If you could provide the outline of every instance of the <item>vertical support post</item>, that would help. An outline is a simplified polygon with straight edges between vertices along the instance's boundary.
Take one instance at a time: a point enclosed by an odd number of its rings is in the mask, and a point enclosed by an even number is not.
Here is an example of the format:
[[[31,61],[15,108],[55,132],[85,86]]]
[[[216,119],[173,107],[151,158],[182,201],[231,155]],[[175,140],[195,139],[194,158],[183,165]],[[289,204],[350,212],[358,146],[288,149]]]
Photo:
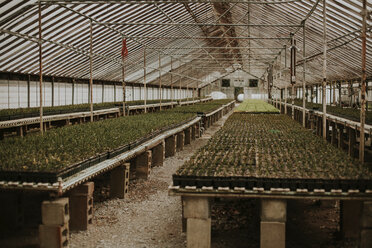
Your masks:
[[[73,77],[72,82],[72,105],[74,105],[75,91],[75,80]]]
[[[362,21],[363,22],[362,27],[362,32],[361,36],[362,40],[362,67],[361,88],[361,99],[360,120],[360,133],[359,162],[364,163],[365,138],[365,132],[364,134],[365,126],[365,120],[366,98],[366,33],[367,5],[367,0],[363,0]]]
[[[124,164],[119,166],[112,170],[110,176],[110,197],[113,198],[118,198],[123,199],[127,198],[128,195],[129,181],[130,163],[126,163]]]
[[[182,151],[184,148],[184,144],[185,136],[184,132],[181,132],[177,134],[176,150],[178,151]]]
[[[305,21],[303,23],[303,61],[304,59],[303,66],[303,81],[302,90],[303,104],[302,119],[303,123],[303,127],[306,127],[306,110],[305,112],[306,104],[306,49],[305,40],[306,36]]]
[[[162,142],[153,148],[152,149],[152,167],[158,166],[162,166],[165,158],[165,143],[163,140]]]
[[[287,115],[287,93],[288,95],[287,90],[287,86],[285,86],[284,93],[284,99],[285,97],[284,101],[285,99],[284,104],[284,114]]]
[[[356,130],[354,128],[350,127],[348,127],[348,134],[349,138],[348,143],[348,155],[352,157],[354,157],[354,153],[355,149],[354,147],[356,142]]]
[[[333,121],[331,121],[331,124],[330,124],[332,128],[331,139],[331,144],[335,145],[337,144],[336,140],[337,142],[337,132],[336,123]]]
[[[209,199],[205,197],[183,197],[183,217],[187,219],[187,248],[211,248],[211,208]]]
[[[144,47],[144,53],[143,51],[144,61],[144,83],[143,81],[144,87],[144,112],[147,113],[147,95],[146,78],[146,47]]]
[[[172,73],[170,74],[170,78],[171,94],[171,102],[175,101],[174,100],[174,96],[173,83],[173,57],[171,57],[171,71]]]
[[[27,83],[27,107],[30,108],[30,74],[28,74]],[[54,85],[53,83],[53,79],[54,80],[52,76],[52,89]],[[53,105],[53,102],[52,103]]]
[[[102,82],[102,104],[104,101],[104,82]]]
[[[41,3],[39,0],[38,11],[38,16],[39,36],[39,87],[40,93],[39,91],[40,97],[40,131],[42,135],[44,131],[43,126],[43,80],[42,71],[43,67],[42,60],[42,29],[41,25],[42,25],[41,7]]]
[[[268,79],[267,77],[268,85],[268,99],[270,100],[272,97],[271,92],[273,84],[273,65],[271,64],[269,65],[268,74]]]
[[[323,121],[322,119],[323,138],[326,139],[327,132],[326,127],[326,95],[327,69],[327,47],[326,18],[326,0],[323,0],[323,73],[322,92],[322,101]]]
[[[114,85],[114,89],[113,96],[114,102],[116,102],[116,84],[114,81],[113,87]]]
[[[70,230],[87,230],[89,225],[92,224],[93,214],[93,202],[94,182],[88,182],[75,188],[69,193],[69,205],[70,217],[69,226]]]
[[[260,247],[263,248],[275,247],[276,248],[285,248],[285,232],[286,212],[287,204],[286,200],[270,199],[261,199],[261,208],[260,239]]]
[[[333,105],[337,104],[336,103],[336,80],[333,85]]]
[[[174,156],[176,152],[176,136],[174,135],[171,136],[165,139],[165,155],[166,159],[168,157]]]
[[[41,209],[42,217],[42,223],[39,227],[39,239],[41,248],[58,247],[67,247],[69,244],[69,227],[68,223],[70,218],[69,213],[69,199],[66,197],[50,201],[43,201]]]
[[[339,94],[338,99],[338,104],[341,108],[342,103],[341,98],[341,92],[342,94],[341,90],[341,86],[342,86],[341,82],[342,81],[338,82],[338,90]]]
[[[338,142],[338,148],[343,149],[344,147],[344,133],[343,135],[344,130],[344,126],[342,124],[338,126],[338,138],[337,136]]]
[[[93,67],[92,69],[93,63],[93,40],[92,42],[93,36],[93,25],[91,20],[90,22],[90,81],[89,85],[90,89],[90,120],[91,122],[95,121],[93,119]]]
[[[365,248],[372,247],[372,201],[364,201],[362,206],[361,223],[360,243],[360,248]]]
[[[340,203],[340,230],[344,238],[358,238],[360,233],[360,219],[362,210],[362,206],[363,202],[362,201],[350,200],[341,200]]]
[[[161,57],[159,52],[159,92],[160,106],[160,110],[162,110],[162,85],[161,70]]]
[[[152,156],[152,151],[150,150],[147,151],[139,155],[135,158],[136,174],[136,178],[139,179],[147,179],[149,176],[151,170]]]
[[[291,34],[291,61],[290,68],[291,76],[290,80],[292,88],[291,101],[292,99],[291,105],[292,103],[292,119],[294,119],[295,118],[294,113],[294,105],[295,91],[296,77],[296,42],[293,36],[293,34]]]
[[[179,100],[183,99],[182,98],[181,82],[182,80],[181,81],[182,77],[183,76],[180,76],[179,85]]]
[[[122,53],[122,86],[123,100],[122,104],[123,112],[123,116],[127,115],[126,114],[126,91],[125,74],[125,55],[126,54]],[[122,41],[124,44],[124,40]],[[123,40],[124,38],[124,37],[122,38]]]
[[[187,83],[186,88],[186,98],[188,102],[189,100],[189,93],[188,95],[189,91],[189,87]]]
[[[51,98],[52,102],[51,106],[54,107],[55,94],[54,93],[55,86],[54,77],[52,77],[52,79],[50,80],[52,80],[51,84],[52,88],[51,91],[52,89],[52,100]]]

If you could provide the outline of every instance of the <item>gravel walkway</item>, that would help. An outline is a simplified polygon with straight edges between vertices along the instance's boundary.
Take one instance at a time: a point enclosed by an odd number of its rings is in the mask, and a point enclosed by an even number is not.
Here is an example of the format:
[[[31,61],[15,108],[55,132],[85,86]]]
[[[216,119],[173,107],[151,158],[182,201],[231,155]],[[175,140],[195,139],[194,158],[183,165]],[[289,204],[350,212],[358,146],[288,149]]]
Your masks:
[[[130,195],[129,199],[117,199],[96,203],[94,207],[95,214],[93,222],[88,231],[72,233],[70,237],[70,244],[71,248],[79,247],[95,247],[99,248],[110,247],[118,247],[143,248],[147,247],[156,248],[173,248],[186,247],[186,238],[185,234],[181,232],[181,202],[179,197],[172,197],[168,196],[168,187],[172,182],[172,174],[188,159],[192,156],[196,149],[206,144],[207,140],[222,126],[228,116],[224,117],[207,130],[201,138],[193,141],[191,145],[187,145],[183,151],[179,152],[173,157],[167,158],[162,167],[153,168],[149,180],[144,181],[142,180],[131,182],[130,187]]]

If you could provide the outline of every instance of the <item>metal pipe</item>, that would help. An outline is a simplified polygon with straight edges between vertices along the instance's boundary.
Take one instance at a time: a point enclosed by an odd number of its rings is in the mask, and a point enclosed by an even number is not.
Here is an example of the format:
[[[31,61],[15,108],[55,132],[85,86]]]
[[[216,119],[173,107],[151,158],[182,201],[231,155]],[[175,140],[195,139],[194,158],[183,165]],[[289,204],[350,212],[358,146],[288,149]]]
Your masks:
[[[291,100],[292,106],[292,119],[294,119],[295,118],[294,113],[294,105],[295,91],[296,77],[296,42],[293,36],[292,35],[291,46],[291,51],[290,76],[290,81],[292,88]]]
[[[142,48],[144,49],[143,53],[144,59],[143,64],[144,62],[144,77],[143,81],[144,79],[143,85],[144,83],[144,112],[147,113],[147,90],[146,83],[147,85],[146,78],[146,47]]]
[[[126,114],[126,91],[125,74],[125,54],[122,54],[122,88],[123,100],[122,104],[123,110],[123,116],[127,115]],[[122,36],[122,46],[123,46],[123,42],[124,38]],[[123,47],[121,48],[124,49]]]
[[[63,48],[69,51],[84,55],[85,56],[90,57],[90,51],[85,49],[79,48],[77,48],[71,45],[68,45],[58,42],[47,39],[42,39],[42,42],[48,42],[55,45]],[[28,35],[19,33],[4,29],[0,29],[0,34],[1,32],[5,33],[33,42],[38,43],[38,38]],[[96,53],[92,53],[93,55],[94,56],[108,60],[116,63],[121,64],[121,59],[119,60],[113,57],[108,56]],[[196,78],[194,78],[187,76],[183,76],[185,77],[195,81],[202,81]],[[154,70],[158,70],[158,68],[156,68],[148,66],[147,68]],[[125,62],[128,64],[137,65],[137,63],[129,62]],[[174,72],[173,72],[173,75],[174,74],[179,76],[182,75]],[[162,70],[164,72],[170,73],[171,74],[172,72],[170,72]]]
[[[289,37],[246,37],[242,36],[236,37],[232,37],[214,36],[192,36],[192,39],[203,39],[201,40],[210,39],[222,39],[229,38],[236,39],[255,40],[287,40],[291,38]],[[171,40],[180,39],[190,39],[190,37],[188,36],[144,36],[146,35],[136,36],[126,35],[126,38],[135,39],[162,39],[160,40],[167,39],[173,39]],[[234,49],[234,47],[230,47],[230,49]]]
[[[159,62],[158,60],[159,72],[159,91],[160,107],[160,111],[162,108],[162,86],[161,71],[160,72],[161,64],[161,58],[160,53],[158,54],[159,58],[158,56]]]
[[[43,78],[42,74],[43,70],[42,57],[42,23],[41,8],[41,4],[39,0],[38,10],[39,38],[39,77],[40,103],[40,111],[39,109],[40,115],[40,131],[43,136],[44,129],[43,120]]]
[[[174,99],[174,95],[173,82],[173,74],[169,75],[171,76],[170,80],[171,86],[171,100],[173,103]],[[173,59],[171,56],[171,71],[173,71]]]
[[[284,105],[284,109],[285,107],[284,111],[285,115],[287,114],[287,86],[285,86],[285,98],[284,101],[285,99]]]
[[[322,92],[322,104],[323,116],[322,120],[323,138],[326,139],[327,137],[327,133],[328,131],[326,125],[326,92],[327,72],[327,46],[326,19],[326,0],[323,0],[323,73]]]
[[[367,14],[367,5],[366,0],[363,0],[362,19],[362,33],[361,37],[362,41],[362,52],[361,56],[362,62],[361,88],[361,99],[360,120],[360,133],[359,154],[359,161],[364,164],[365,137],[365,132],[364,134],[365,124],[365,117],[366,101],[365,96],[366,98],[366,36]]]
[[[190,39],[193,43],[199,47],[203,47],[196,41],[195,42],[195,37],[189,34],[189,32],[188,32],[181,27],[178,27],[179,31],[181,31],[185,36],[186,34],[186,39]],[[157,9],[171,22],[173,23],[175,22],[173,18],[171,17],[166,13],[164,11],[162,8],[160,8],[158,4],[154,4]],[[210,52],[205,49],[202,50],[206,53],[207,53],[209,57],[213,60],[218,64],[220,64],[220,66],[223,66],[220,62],[216,60],[214,56],[208,54],[208,53]]]
[[[169,52],[166,54],[171,55],[203,55],[203,54],[199,52],[200,53],[192,53],[194,52],[186,53],[175,53]],[[220,52],[222,53],[214,52],[216,53],[211,52],[208,54],[215,55],[234,55],[233,53],[229,52],[230,53]],[[278,53],[256,53],[254,54],[255,56],[260,55],[258,56],[267,55],[278,55]],[[240,55],[251,55],[248,53],[240,53]]]
[[[306,92],[305,94],[306,88],[306,45],[305,41],[306,37],[306,29],[305,22],[303,22],[303,56],[304,60],[303,69],[303,83],[302,87],[303,105],[302,117],[303,121],[303,127],[306,127],[306,110],[305,112],[306,104]]]
[[[90,53],[89,57],[90,65],[90,83],[89,81],[90,87],[90,121],[93,122],[93,73],[92,75],[93,71],[92,67],[93,61],[93,40],[92,42],[93,36],[92,38],[93,28],[92,21],[90,21]]]
[[[231,50],[238,49],[255,49],[259,50],[272,49],[276,49],[280,50],[284,48],[282,47],[251,47],[241,46],[239,47],[151,47],[154,49],[165,49],[163,50],[171,49],[178,50],[189,49],[193,50],[194,49],[233,49]]]
[[[214,26],[222,26],[241,27],[239,26],[248,27],[302,27],[302,25],[292,24],[255,24],[233,23],[175,23],[170,23],[150,22],[102,22],[102,24],[107,25],[131,26]]]
[[[124,4],[133,4],[137,5],[146,4],[178,4],[197,3],[201,4],[206,3],[239,3],[262,4],[282,4],[293,3],[301,0],[296,0],[276,1],[275,0],[269,1],[255,1],[233,0],[198,0],[197,2],[193,1],[181,0],[180,1],[176,0],[166,0],[162,1],[148,0],[126,0]],[[47,5],[60,4],[116,4],[124,1],[118,0],[99,1],[85,0],[67,0],[63,1],[59,0],[43,0],[42,3]]]
[[[182,88],[181,87],[181,83],[182,77],[180,77],[179,84],[179,97],[180,101],[182,98],[182,94],[181,90]]]
[[[59,5],[78,15],[91,21],[96,24],[101,25],[108,29],[121,35],[126,38],[128,38],[123,32],[119,30],[103,24],[99,21],[76,10],[72,8],[62,4]],[[164,54],[168,56],[164,51],[164,48],[157,48],[151,47],[151,49]],[[144,47],[148,46],[142,42],[137,40],[138,39],[130,39],[133,41],[138,44],[139,44]],[[115,62],[118,61],[115,59],[111,59],[111,58],[104,55],[99,55],[100,57],[111,60]],[[12,31],[0,29],[0,32],[5,32],[10,34],[14,34],[17,32],[12,32]],[[84,51],[84,49],[77,48],[77,50],[75,47],[74,51],[80,53],[81,50]],[[62,44],[64,48],[70,50],[70,45],[67,46]],[[57,45],[62,45],[60,44],[62,43],[49,41],[50,42]],[[118,63],[121,63],[121,59],[120,62]]]

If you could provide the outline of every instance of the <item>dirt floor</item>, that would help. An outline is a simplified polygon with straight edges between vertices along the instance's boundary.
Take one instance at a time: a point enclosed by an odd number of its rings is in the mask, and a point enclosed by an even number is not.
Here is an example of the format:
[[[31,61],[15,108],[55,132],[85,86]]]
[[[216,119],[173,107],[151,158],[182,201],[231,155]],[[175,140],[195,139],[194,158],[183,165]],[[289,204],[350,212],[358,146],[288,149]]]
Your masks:
[[[204,133],[203,137],[195,141],[173,157],[166,159],[162,167],[153,168],[149,180],[136,180],[131,182],[129,199],[121,200],[117,199],[95,202],[95,214],[93,225],[85,232],[72,233],[70,241],[71,247],[134,247],[139,248],[152,247],[171,248],[186,247],[186,236],[181,231],[181,206],[180,197],[168,197],[168,187],[172,182],[172,174],[193,154],[195,150],[204,145],[208,140],[223,124],[227,117],[227,115]],[[341,240],[338,233],[339,213],[338,202],[324,203],[319,202],[306,200],[308,201],[288,201],[287,242],[287,247],[357,247],[355,240]],[[214,199],[212,213],[212,248],[238,247],[259,247],[259,200],[228,200]]]
[[[208,140],[223,124],[227,117],[225,116],[206,131],[203,136],[185,147],[183,151],[179,152],[174,156],[166,159],[162,167],[156,167],[152,169],[149,180],[139,180],[131,181],[130,186],[130,195],[129,199],[121,199],[108,200],[96,203],[94,207],[94,217],[93,224],[87,232],[71,233],[70,245],[72,248],[76,247],[137,247],[141,248],[148,247],[174,248],[186,246],[186,238],[185,234],[181,232],[181,202],[179,197],[172,197],[168,196],[168,187],[172,182],[172,175],[185,161],[191,157],[195,150],[205,145]]]

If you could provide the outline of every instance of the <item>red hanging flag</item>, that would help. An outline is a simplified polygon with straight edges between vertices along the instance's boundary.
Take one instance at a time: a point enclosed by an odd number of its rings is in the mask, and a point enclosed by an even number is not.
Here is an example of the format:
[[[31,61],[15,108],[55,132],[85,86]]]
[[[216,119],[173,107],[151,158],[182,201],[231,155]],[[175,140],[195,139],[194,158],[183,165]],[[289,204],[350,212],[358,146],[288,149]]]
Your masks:
[[[121,53],[122,57],[124,57],[128,55],[128,50],[126,44],[126,39],[123,39],[122,42],[122,49]]]

